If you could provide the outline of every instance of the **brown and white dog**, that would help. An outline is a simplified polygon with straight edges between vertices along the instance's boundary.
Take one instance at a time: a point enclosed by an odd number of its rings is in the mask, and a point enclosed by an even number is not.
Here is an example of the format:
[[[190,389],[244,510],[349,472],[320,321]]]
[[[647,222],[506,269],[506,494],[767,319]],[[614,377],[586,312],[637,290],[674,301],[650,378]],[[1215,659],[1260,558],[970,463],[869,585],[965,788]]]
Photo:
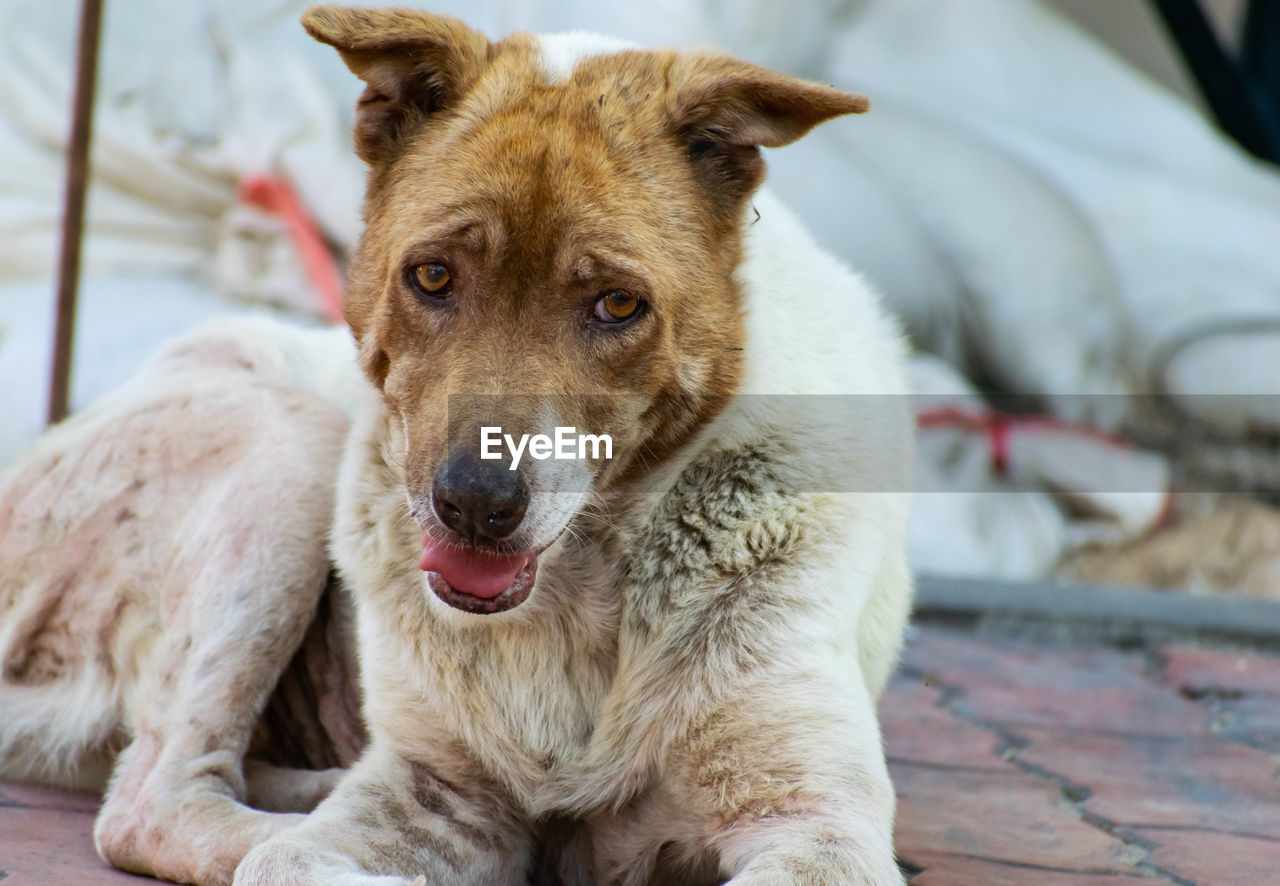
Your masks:
[[[911,418],[903,397],[901,337],[863,283],[825,254],[766,192],[760,148],[786,145],[829,117],[865,110],[866,100],[715,54],[639,50],[586,34],[489,40],[455,20],[415,11],[315,7],[303,23],[366,83],[355,125],[356,150],[370,165],[363,237],[344,303],[358,355],[338,333],[300,331],[262,320],[227,321],[171,344],[126,388],[50,433],[0,478],[0,776],[109,787],[94,833],[101,855],[122,868],[200,884],[738,884],[900,884],[891,838],[894,803],[874,708],[896,660],[911,597],[904,547]],[[613,442],[578,459],[484,458],[480,433],[493,426],[513,435],[569,426]],[[821,409],[795,408],[796,395],[871,395],[854,432]]]

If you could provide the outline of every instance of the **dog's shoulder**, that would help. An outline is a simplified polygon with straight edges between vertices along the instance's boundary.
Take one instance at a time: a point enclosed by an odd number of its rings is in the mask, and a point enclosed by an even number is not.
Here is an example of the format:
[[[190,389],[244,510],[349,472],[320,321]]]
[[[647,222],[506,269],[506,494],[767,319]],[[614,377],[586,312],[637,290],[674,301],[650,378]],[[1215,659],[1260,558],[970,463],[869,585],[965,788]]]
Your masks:
[[[909,391],[905,376],[906,337],[899,323],[886,309],[879,294],[870,283],[821,246],[795,214],[766,187],[755,194],[745,222],[744,255],[737,276],[743,292],[747,337],[742,394],[901,396]]]
[[[745,581],[793,584],[799,572],[823,574],[852,587],[858,583],[838,576],[880,569],[875,560],[892,556],[905,532],[913,426],[904,374],[905,340],[870,285],[820,248],[783,204],[763,190],[755,198],[740,276],[748,328],[742,388],[721,414],[701,430],[677,456],[652,474],[647,503],[629,518],[631,570],[654,616],[683,588],[695,596],[711,584],[738,585]]]

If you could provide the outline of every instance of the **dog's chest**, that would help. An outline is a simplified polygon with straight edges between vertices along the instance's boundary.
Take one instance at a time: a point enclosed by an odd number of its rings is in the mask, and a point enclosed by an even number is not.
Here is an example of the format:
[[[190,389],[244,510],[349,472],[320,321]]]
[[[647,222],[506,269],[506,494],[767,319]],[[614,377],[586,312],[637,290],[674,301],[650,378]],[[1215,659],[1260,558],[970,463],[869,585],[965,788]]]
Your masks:
[[[552,788],[576,768],[591,741],[616,675],[620,606],[605,570],[584,569],[580,557],[571,568],[549,563],[540,566],[537,609],[528,616],[502,623],[469,625],[430,618],[415,631],[403,631],[407,620],[392,611],[367,612],[387,629],[364,638],[362,657],[366,664],[366,708],[379,731],[392,732],[397,744],[417,746],[425,757],[432,757],[432,745],[463,749],[495,782],[505,785],[531,813],[555,806],[558,792]],[[413,634],[416,642],[404,643]]]
[[[600,634],[545,632],[536,646],[503,643],[494,652],[495,680],[510,687],[508,692],[494,692],[489,714],[500,731],[527,754],[529,764],[545,772],[576,760],[590,741],[614,675],[616,656],[616,628],[614,624]]]

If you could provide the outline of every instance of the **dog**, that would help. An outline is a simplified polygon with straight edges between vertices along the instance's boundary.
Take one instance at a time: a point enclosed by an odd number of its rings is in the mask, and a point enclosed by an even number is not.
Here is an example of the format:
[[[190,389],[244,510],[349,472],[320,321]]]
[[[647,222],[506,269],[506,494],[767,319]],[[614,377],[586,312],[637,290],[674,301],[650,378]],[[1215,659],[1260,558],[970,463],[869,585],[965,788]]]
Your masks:
[[[291,884],[902,884],[891,845],[894,802],[874,710],[900,649],[912,593],[904,546],[912,433],[901,333],[865,283],[825,253],[766,190],[761,148],[785,146],[828,118],[867,110],[866,99],[709,52],[649,51],[583,33],[491,40],[454,19],[418,11],[311,7],[302,23],[365,83],[353,125],[356,151],[369,166],[364,235],[348,276],[345,331],[303,331],[260,319],[227,320],[170,343],[129,385],[49,433],[0,477],[0,776],[106,789],[94,836],[99,853],[115,866],[185,883]],[[481,443],[555,432],[555,458],[533,438],[525,458]],[[600,445],[558,448],[563,428]]]

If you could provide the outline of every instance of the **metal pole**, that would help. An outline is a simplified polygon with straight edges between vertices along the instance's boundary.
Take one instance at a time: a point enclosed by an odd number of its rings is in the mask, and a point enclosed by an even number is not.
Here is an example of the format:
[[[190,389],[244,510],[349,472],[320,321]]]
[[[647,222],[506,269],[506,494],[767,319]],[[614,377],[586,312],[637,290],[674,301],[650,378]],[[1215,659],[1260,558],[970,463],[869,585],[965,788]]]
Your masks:
[[[100,40],[103,0],[81,0],[76,60],[76,76],[72,101],[71,124],[67,148],[67,162],[61,244],[58,270],[55,330],[47,422],[55,423],[67,415],[85,201],[89,171],[89,148],[91,140],[93,102],[96,84],[97,59]]]

